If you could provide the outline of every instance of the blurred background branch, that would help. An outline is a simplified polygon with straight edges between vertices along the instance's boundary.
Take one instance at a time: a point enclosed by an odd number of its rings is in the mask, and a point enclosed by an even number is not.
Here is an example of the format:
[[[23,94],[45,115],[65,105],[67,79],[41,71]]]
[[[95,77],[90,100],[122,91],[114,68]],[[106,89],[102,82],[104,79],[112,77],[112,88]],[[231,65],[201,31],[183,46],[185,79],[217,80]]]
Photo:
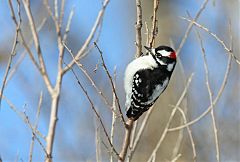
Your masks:
[[[0,116],[0,161],[13,161],[17,159],[25,161],[77,161],[117,161],[123,145],[126,119],[124,110],[125,96],[123,89],[123,80],[125,67],[134,57],[138,57],[145,52],[141,45],[147,45],[153,47],[164,44],[175,47],[178,55],[178,63],[167,90],[158,100],[152,109],[145,114],[132,128],[128,136],[129,147],[124,147],[126,161],[178,161],[231,161],[239,161],[240,138],[239,127],[240,117],[239,113],[240,84],[239,69],[240,63],[239,36],[239,1],[207,0],[196,1],[166,0],[143,1],[139,0],[134,1],[84,0],[76,1],[54,0],[30,1],[26,0],[16,1],[9,0],[0,2],[0,65],[0,103],[1,107]],[[194,78],[188,86],[186,78],[194,72]],[[179,103],[179,97],[187,87],[187,92]]]

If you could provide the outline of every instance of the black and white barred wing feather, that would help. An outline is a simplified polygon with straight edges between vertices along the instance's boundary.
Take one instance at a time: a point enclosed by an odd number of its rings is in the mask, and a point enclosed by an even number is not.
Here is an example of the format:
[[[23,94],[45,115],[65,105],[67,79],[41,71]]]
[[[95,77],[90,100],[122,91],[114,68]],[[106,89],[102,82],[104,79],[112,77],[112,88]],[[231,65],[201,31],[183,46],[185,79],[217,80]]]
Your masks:
[[[134,120],[138,119],[138,117],[142,115],[142,113],[148,110],[150,106],[152,106],[159,96],[165,89],[167,87],[169,80],[168,73],[169,72],[164,69],[161,68],[151,56],[144,56],[135,60],[131,63],[129,65],[127,68],[125,76],[125,84],[126,98],[126,102],[127,114],[128,118],[133,118]],[[138,63],[141,62],[141,64]]]
[[[128,101],[130,98],[130,106],[128,107],[127,114],[128,118],[134,118],[135,120],[151,107],[153,105],[160,95],[166,88],[168,84],[169,80],[170,79],[165,77],[166,75],[161,74],[158,69],[153,69],[155,70],[149,69],[144,69],[146,70],[141,70],[136,72],[133,78],[133,83],[131,96],[129,96]]]

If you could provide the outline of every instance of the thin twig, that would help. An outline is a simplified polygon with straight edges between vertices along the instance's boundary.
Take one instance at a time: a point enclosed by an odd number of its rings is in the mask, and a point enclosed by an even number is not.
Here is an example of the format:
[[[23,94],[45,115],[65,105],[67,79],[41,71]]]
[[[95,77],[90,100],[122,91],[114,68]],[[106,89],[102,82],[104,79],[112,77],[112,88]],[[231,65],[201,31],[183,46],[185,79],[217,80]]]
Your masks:
[[[172,111],[168,121],[160,138],[150,156],[148,160],[148,162],[150,162],[152,159],[154,155],[156,155],[157,152],[162,142],[166,136],[167,135],[170,124],[177,110],[177,108],[181,103],[185,96],[188,90],[190,84],[192,80],[193,74],[194,73],[192,73],[189,78],[187,82],[186,86],[183,91],[175,107]]]
[[[29,21],[29,24],[33,38],[33,41],[37,52],[40,68],[41,74],[44,81],[49,92],[50,93],[52,93],[53,89],[53,88],[48,75],[46,71],[46,68],[42,53],[41,46],[40,48],[40,43],[36,27],[31,10],[29,1],[27,0],[22,0],[25,10],[26,13]]]
[[[214,135],[215,142],[216,154],[216,158],[217,162],[219,162],[220,161],[219,146],[217,131],[216,122],[214,114],[213,105],[213,94],[210,86],[209,77],[209,69],[207,63],[205,48],[204,48],[202,39],[199,32],[197,30],[196,34],[197,32],[197,37],[199,40],[201,48],[203,59],[205,72],[206,84],[209,96],[210,104],[211,113],[211,117],[213,125]]]
[[[110,0],[105,0],[103,3],[102,9],[99,12],[94,25],[91,30],[91,31],[83,45],[77,53],[75,57],[75,60],[79,61],[79,59],[84,52],[85,52],[92,40],[98,28],[102,22],[105,11],[106,8],[109,3]],[[64,68],[63,73],[67,72],[74,64],[75,63],[73,59],[68,65]]]
[[[176,137],[176,141],[174,146],[172,150],[172,156],[171,156],[173,160],[174,158],[175,157],[179,154],[179,152],[180,148],[183,140],[184,134],[183,135],[184,131],[182,128],[182,130],[178,132],[178,136]],[[181,118],[179,122],[179,123],[183,124],[187,123],[184,121],[184,118]],[[181,113],[184,113],[183,110],[179,110],[178,108],[178,110],[183,112]],[[186,95],[185,99],[187,97]],[[184,101],[185,100],[181,101],[184,102]],[[174,106],[173,107],[174,109]]]
[[[131,161],[133,154],[134,154],[137,147],[139,143],[145,129],[147,123],[151,114],[153,111],[153,107],[149,108],[149,109],[144,117],[143,122],[142,120],[141,127],[139,129],[137,134],[134,140],[134,143],[130,150],[128,157],[129,161]]]
[[[53,20],[55,24],[57,22],[56,18],[53,13],[49,4],[48,0],[43,0],[43,3],[45,7],[46,8],[49,15]]]
[[[83,73],[90,82],[91,84],[99,95],[100,95],[105,104],[111,109],[111,111],[116,113],[115,109],[114,111],[112,107],[112,106],[109,102],[107,98],[102,91],[98,88],[96,84],[88,73],[86,69],[85,69],[83,65],[76,60],[75,59],[72,52],[64,42],[63,44],[64,46],[72,57],[75,62],[75,63]]]
[[[62,0],[61,5],[60,13],[59,22],[60,28],[62,25],[62,23],[64,15],[64,14],[65,0]],[[71,13],[71,12],[70,11],[70,13]]]
[[[33,129],[36,131],[38,126],[39,118],[42,105],[43,91],[42,93],[41,91],[38,105],[35,121],[35,125],[34,123]],[[32,162],[33,152],[35,138],[34,134],[32,134],[32,138],[30,146],[29,158],[29,162]]]
[[[64,43],[65,41],[66,43],[67,36],[70,30],[70,27],[74,13],[74,8],[72,8],[69,15],[66,27],[65,32],[63,38],[63,45]]]
[[[190,139],[190,141],[192,148],[193,158],[193,162],[196,162],[196,155],[197,157],[196,152],[195,144],[194,142],[192,133],[190,127],[187,127],[187,131]],[[182,101],[184,107],[183,111],[181,108],[178,109],[182,115],[183,117],[184,124],[187,123],[186,115],[185,114],[185,110],[186,112],[188,108],[187,103],[188,99],[187,101],[187,96],[183,99],[183,103]],[[184,82],[184,86],[186,86],[186,76],[183,66],[180,56],[178,59],[178,63],[180,68],[180,72],[181,71]],[[173,152],[173,157],[171,158],[174,158],[174,156],[177,156],[177,152],[176,151],[174,155],[174,150]],[[172,45],[173,47],[175,46],[173,45]],[[174,109],[174,106],[173,107]]]
[[[127,152],[129,144],[130,144],[131,134],[134,121],[130,119],[128,119],[125,125],[125,135],[121,151],[119,156],[120,158],[119,157],[119,162],[123,162],[125,159]]]
[[[157,34],[157,11],[159,7],[160,0],[154,0],[153,14],[152,25],[151,36],[149,44],[150,48],[151,46],[152,48],[154,43],[155,37]]]
[[[7,82],[6,83],[8,75],[11,68],[11,65],[13,57],[16,55],[16,49],[18,42],[19,28],[20,30],[21,21],[19,21],[18,25],[17,25],[14,39],[12,48],[9,59],[7,65],[5,73],[3,78],[3,82],[0,90],[0,107],[1,109],[1,104],[3,92]],[[20,14],[20,4],[18,0],[18,11]]]
[[[127,161],[129,161],[129,156],[132,148],[134,144],[135,135],[137,130],[138,124],[139,123],[138,120],[134,122],[132,131],[131,136],[129,147],[129,151],[130,151],[127,158]]]
[[[54,15],[56,19],[57,21],[59,17],[58,14],[58,0],[54,0]]]
[[[111,148],[116,155],[119,156],[118,152],[116,150],[111,142],[111,141],[106,129],[101,117],[97,111],[92,100],[88,94],[87,90],[84,87],[78,78],[76,74],[72,68],[71,69],[71,70],[78,84],[84,93],[88,100],[91,106],[91,108],[94,112],[98,120],[99,120],[104,132],[105,136],[106,136],[109,143],[111,147]]]
[[[190,23],[188,26],[186,31],[182,39],[178,48],[176,52],[176,54],[177,56],[180,52],[184,44],[185,43],[188,36],[193,26],[193,23]],[[202,4],[194,19],[194,21],[197,21],[201,14],[205,8],[209,0],[205,0]]]
[[[101,151],[100,138],[100,134],[98,125],[97,120],[95,117],[95,136],[96,150],[96,160],[97,162],[101,162]]]
[[[171,162],[176,162],[181,156],[181,154],[178,154],[176,157],[171,160]]]
[[[46,147],[47,149],[48,155],[46,158],[46,162],[52,161],[53,144],[55,136],[57,120],[58,118],[59,101],[61,89],[62,81],[64,73],[63,72],[63,60],[65,48],[64,47],[63,41],[67,39],[67,38],[71,23],[73,14],[73,10],[71,11],[69,16],[68,18],[67,25],[65,31],[64,36],[62,36],[61,31],[61,25],[60,23],[59,25],[57,0],[55,0],[55,7],[54,5],[55,11],[55,15],[53,18],[52,13],[47,1],[45,1],[45,5],[47,8],[50,16],[52,16],[55,23],[55,27],[57,36],[58,49],[59,53],[58,58],[58,71],[56,79],[56,83],[54,89],[54,90],[51,94],[52,99],[51,110],[50,118],[49,127],[47,138],[47,143]],[[62,2],[62,6],[60,16],[63,16],[64,8],[64,2]]]
[[[27,51],[26,50],[25,48],[24,51],[19,54],[20,56],[19,55],[18,59],[11,69],[11,70],[7,79],[6,84],[6,86],[11,79],[18,68],[20,64],[21,64],[25,57]],[[44,17],[40,24],[37,28],[38,33],[39,32],[45,24],[47,19],[45,18]],[[32,46],[30,45],[34,42],[32,41],[34,40],[30,39],[27,44],[29,45],[27,46]]]
[[[191,20],[187,18],[183,17],[179,17],[182,18],[182,19],[187,21],[190,22],[198,27],[203,30],[210,34],[214,39],[215,37],[215,40],[221,44],[225,51],[226,50],[228,55],[229,53],[235,61],[236,63],[240,65],[240,60],[233,54],[233,50],[227,47],[227,46],[222,39],[221,39],[214,33],[209,30],[209,29],[202,25],[196,22],[196,20]]]
[[[37,135],[38,135],[38,132],[34,130],[34,129],[28,118],[28,117],[25,113],[18,110],[12,102],[3,95],[4,96],[2,96],[5,101],[6,101],[9,106],[27,125],[30,129],[36,140],[37,140],[45,154],[47,154],[47,153],[46,149],[45,149],[43,144]],[[41,134],[40,136],[42,136]]]
[[[151,36],[149,32],[149,30],[147,22],[145,22],[145,24],[146,34],[145,32],[147,39],[145,45],[148,46],[149,45],[150,37]]]
[[[217,95],[213,101],[213,108],[216,105],[222,94],[225,88],[228,78],[231,67],[232,57],[233,56],[229,55],[228,60],[227,66],[223,81],[221,86],[219,90]],[[169,131],[175,131],[179,130],[196,123],[208,114],[211,110],[211,106],[209,106],[203,113],[193,120],[183,125],[173,128],[169,128],[168,132]]]
[[[195,143],[194,142],[192,133],[190,128],[188,125],[187,129],[190,140],[192,146],[193,156],[193,161],[195,162],[196,160],[196,152]],[[186,116],[183,110],[179,107],[176,107],[179,109],[177,109],[181,114],[185,125],[187,122]],[[176,106],[174,105],[169,105],[173,108]]]
[[[141,0],[136,0],[136,5],[137,15],[137,19],[135,27],[136,29],[136,47],[137,51],[136,53],[136,57],[140,57],[142,54],[142,36],[141,32],[142,26],[142,13]]]
[[[112,98],[113,102],[112,100],[112,106],[114,111],[112,113],[112,118],[111,129],[110,140],[113,145],[114,138],[115,126],[116,119],[117,117],[115,113],[117,111],[116,104],[116,99],[114,95],[114,93],[112,95],[113,97]],[[114,69],[114,81],[113,79],[114,83],[114,87],[116,88],[116,66]],[[112,155],[113,150],[110,151],[112,151],[110,155],[110,162],[113,162],[113,153]]]
[[[23,45],[29,56],[32,62],[39,72],[41,73],[41,71],[40,67],[37,62],[36,59],[35,59],[33,54],[28,45],[28,43],[26,43],[24,36],[22,32],[21,28],[19,28],[19,32],[21,40],[21,44]],[[18,22],[16,17],[15,14],[13,7],[12,2],[11,0],[8,0],[11,14],[12,18],[13,21],[16,27],[18,26]],[[19,21],[21,21],[20,11],[18,14],[19,17]]]
[[[96,42],[94,42],[94,44],[98,50],[101,58],[103,67],[108,77],[111,84],[111,87],[115,96],[117,105],[118,107],[119,113],[120,111],[120,116],[122,120],[122,121],[125,125],[125,119],[124,119],[120,104],[118,96],[115,88],[113,82],[113,80],[107,68],[103,57],[103,53],[100,49]]]

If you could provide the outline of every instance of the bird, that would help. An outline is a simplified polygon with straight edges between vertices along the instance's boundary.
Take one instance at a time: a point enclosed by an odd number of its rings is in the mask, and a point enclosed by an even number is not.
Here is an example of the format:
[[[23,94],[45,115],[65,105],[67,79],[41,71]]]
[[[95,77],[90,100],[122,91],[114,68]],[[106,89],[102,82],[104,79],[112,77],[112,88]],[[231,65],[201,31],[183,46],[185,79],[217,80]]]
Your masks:
[[[124,79],[124,87],[126,95],[126,100],[125,104],[126,108],[126,116],[130,119],[135,121],[145,112],[150,108],[164,91],[167,87],[174,69],[177,62],[176,52],[169,46],[161,45],[156,48],[152,48],[145,46],[147,53],[135,59],[127,65],[125,72]]]

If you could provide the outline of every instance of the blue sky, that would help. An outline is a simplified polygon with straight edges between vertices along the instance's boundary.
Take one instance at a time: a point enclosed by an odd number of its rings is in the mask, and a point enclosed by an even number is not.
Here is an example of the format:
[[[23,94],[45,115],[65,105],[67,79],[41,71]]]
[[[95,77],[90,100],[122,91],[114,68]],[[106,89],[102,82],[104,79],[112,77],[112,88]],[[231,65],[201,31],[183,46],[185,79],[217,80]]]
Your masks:
[[[124,69],[129,61],[133,59],[135,50],[134,44],[135,38],[135,3],[125,0],[121,1],[111,0],[105,14],[103,24],[99,45],[103,51],[106,63],[111,73],[113,73],[114,66],[117,66],[119,76],[118,77],[119,89],[123,89],[122,82]],[[36,69],[32,64],[28,57],[27,57],[20,66],[19,71],[11,80],[5,89],[4,95],[8,97],[21,112],[25,109],[33,123],[35,115],[38,100],[40,91],[43,90],[44,94],[44,102],[47,106],[44,106],[43,114],[48,112],[47,108],[49,105],[47,98],[49,97]],[[0,155],[4,161],[13,161],[18,157],[24,161],[28,161],[28,155],[31,137],[31,132],[24,122],[20,119],[18,115],[10,109],[7,103],[3,100],[0,112]],[[101,0],[82,0],[78,1],[69,1],[66,6],[64,22],[66,22],[70,10],[74,7],[75,12],[72,23],[68,41],[80,45],[90,31],[101,6]],[[75,103],[68,102],[64,103],[59,113],[59,123],[58,132],[65,132],[69,140],[57,143],[55,146],[61,146],[65,143],[72,145],[76,142],[71,131],[67,132],[65,126],[71,124],[71,129],[79,125],[83,128],[88,127],[83,123],[78,124],[76,119],[72,119],[73,115],[70,113],[78,113],[83,122],[87,118],[86,113],[90,111],[87,101],[84,97],[79,97],[79,103]],[[193,87],[203,83],[204,73],[202,58],[200,54],[199,46],[194,31],[188,39],[181,55],[185,67],[188,74],[193,70],[197,73],[196,78],[193,83]],[[223,51],[217,42],[206,34],[201,32],[204,36],[206,49],[209,54],[207,58],[211,66],[211,75],[215,76],[213,83],[218,89],[222,80],[226,64],[221,62],[227,60],[224,54],[217,56],[218,62],[216,62],[216,53],[220,53]],[[4,53],[9,53],[11,49],[14,33],[14,25],[11,18],[7,1],[0,1],[0,29],[1,33],[0,38],[0,47],[5,50]],[[57,45],[52,43],[52,37],[47,37],[47,35],[52,33],[51,22],[49,19],[43,29],[45,32],[40,34],[40,40],[43,47],[44,57],[49,58],[46,62],[52,81],[56,73],[56,61]],[[219,21],[222,22],[227,22],[227,18],[232,15],[224,12],[219,16],[222,7],[221,3],[216,2],[216,7],[210,3],[201,16],[200,21],[221,36],[222,30],[218,30]],[[79,132],[79,136],[83,139],[77,142],[86,147],[79,150],[80,155],[84,155],[88,158],[95,155],[94,148],[94,137],[90,129],[86,128],[86,132]],[[181,0],[172,2],[177,4],[173,12],[175,18],[186,15],[187,9],[194,17],[202,2],[203,1],[191,1],[183,3]],[[77,91],[82,94],[80,90],[72,89],[77,86],[70,73],[65,75],[63,88],[68,92],[62,94],[64,99],[74,97]],[[89,69],[93,69],[98,61],[97,51],[93,50],[88,57],[83,59],[83,63],[89,63]],[[48,115],[42,115],[40,119],[39,128],[46,135],[48,127],[47,120]],[[35,147],[34,161],[42,161],[44,157],[40,147],[36,142]],[[0,61],[0,84],[2,81],[6,64]],[[97,85],[105,86],[101,74],[96,74]],[[186,28],[183,28],[180,36],[173,40],[177,47]],[[55,148],[56,160],[61,162],[61,156]],[[182,27],[186,27],[187,23],[179,19]],[[96,99],[96,103],[101,107],[103,105],[100,100]],[[82,79],[85,85],[90,86],[86,79]],[[196,89],[191,92],[197,95],[199,90]],[[238,31],[238,27],[234,26],[234,31]],[[191,64],[192,59],[198,64]],[[77,107],[84,105],[80,111]],[[80,78],[84,78],[82,74],[78,74]],[[90,128],[94,127],[93,123],[90,123]],[[39,9],[36,4],[33,9]],[[90,93],[95,92],[90,87]],[[17,55],[21,53],[22,49],[18,51]],[[14,58],[13,64],[18,59]],[[67,120],[60,120],[67,117]],[[75,47],[73,51],[79,49]],[[123,101],[124,97],[119,97]],[[195,56],[196,48],[198,51]],[[74,36],[74,40],[70,40]],[[58,139],[62,139],[59,135]],[[228,23],[223,23],[224,26]],[[24,12],[22,7],[22,14]],[[223,39],[229,40],[224,37]],[[201,64],[201,66],[196,65]]]

